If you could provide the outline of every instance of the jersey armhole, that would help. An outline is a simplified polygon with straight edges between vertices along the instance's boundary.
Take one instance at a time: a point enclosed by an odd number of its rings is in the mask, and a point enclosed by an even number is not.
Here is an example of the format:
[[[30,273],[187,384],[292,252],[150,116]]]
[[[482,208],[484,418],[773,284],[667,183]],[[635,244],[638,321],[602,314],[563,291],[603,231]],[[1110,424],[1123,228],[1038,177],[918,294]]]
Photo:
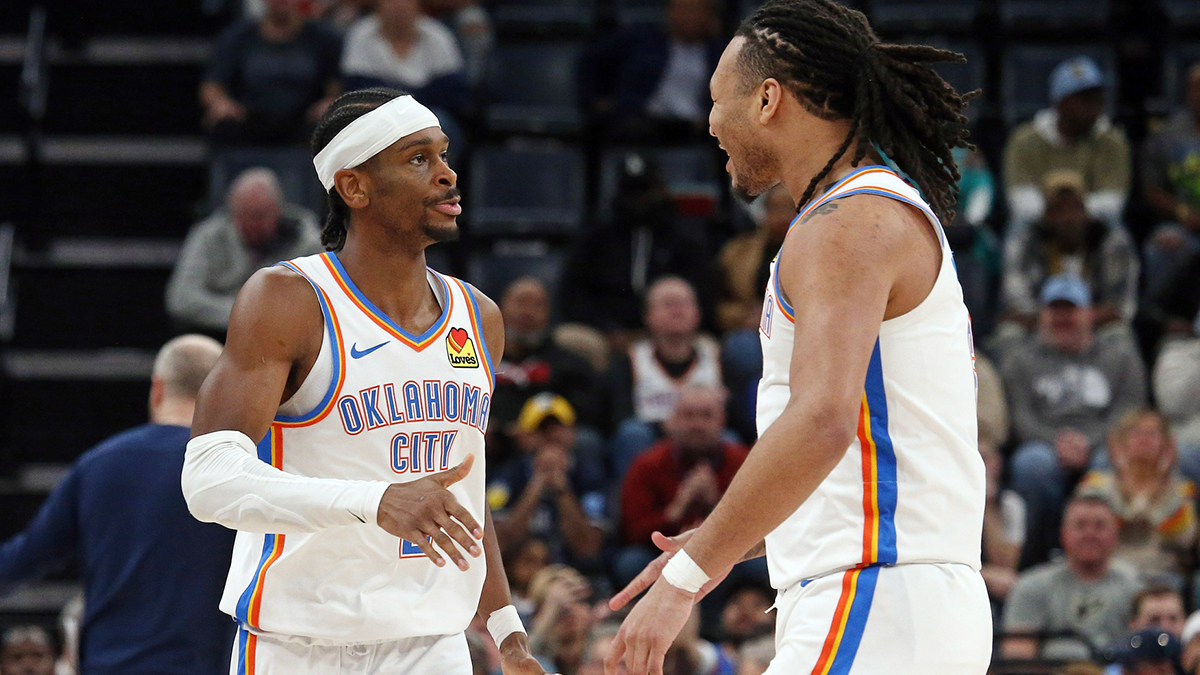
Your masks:
[[[336,314],[328,297],[320,286],[308,275],[291,262],[277,263],[298,274],[310,284],[316,295],[321,308],[325,333],[323,340],[329,340],[332,363],[330,382],[324,395],[314,408],[306,413],[294,416],[276,414],[275,422],[287,425],[308,425],[319,421],[332,409],[334,401],[345,379],[345,361],[344,344]],[[297,391],[285,404],[292,401],[308,381],[312,374],[311,369],[309,374],[301,384]],[[316,361],[312,369],[316,370]]]

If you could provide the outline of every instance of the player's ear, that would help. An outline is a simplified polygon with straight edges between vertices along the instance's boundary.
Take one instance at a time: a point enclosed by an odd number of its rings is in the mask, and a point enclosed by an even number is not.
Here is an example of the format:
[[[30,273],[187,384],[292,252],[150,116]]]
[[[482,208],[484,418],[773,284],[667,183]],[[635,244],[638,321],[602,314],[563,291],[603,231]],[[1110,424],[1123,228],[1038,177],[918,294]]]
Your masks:
[[[369,205],[369,197],[366,190],[365,177],[361,172],[350,169],[343,169],[335,172],[335,187],[345,203],[351,208],[363,208]]]
[[[760,124],[767,124],[777,114],[782,103],[784,92],[782,85],[774,78],[768,78],[759,86],[758,109],[758,116]]]

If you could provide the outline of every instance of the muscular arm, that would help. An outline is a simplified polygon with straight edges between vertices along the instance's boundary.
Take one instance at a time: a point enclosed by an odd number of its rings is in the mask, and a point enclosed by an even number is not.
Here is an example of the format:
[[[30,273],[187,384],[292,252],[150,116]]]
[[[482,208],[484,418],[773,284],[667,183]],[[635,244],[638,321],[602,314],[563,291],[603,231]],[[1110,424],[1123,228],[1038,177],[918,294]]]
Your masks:
[[[689,555],[711,576],[728,569],[803,503],[839,462],[854,438],[868,366],[883,320],[909,311],[922,301],[934,284],[939,266],[932,231],[909,207],[869,198],[851,197],[825,213],[815,214],[805,227],[796,227],[780,255],[780,283],[786,296],[797,309],[793,355],[790,368],[791,396],[785,410],[761,437],[720,502],[686,546]]]
[[[259,459],[252,445],[265,436],[281,402],[296,390],[319,351],[324,321],[313,290],[306,279],[278,266],[260,271],[248,281],[235,303],[225,350],[200,392],[181,480],[185,498],[194,517],[244,531],[281,533],[310,532],[341,525],[375,524],[378,505],[388,482],[303,477],[284,472]]]

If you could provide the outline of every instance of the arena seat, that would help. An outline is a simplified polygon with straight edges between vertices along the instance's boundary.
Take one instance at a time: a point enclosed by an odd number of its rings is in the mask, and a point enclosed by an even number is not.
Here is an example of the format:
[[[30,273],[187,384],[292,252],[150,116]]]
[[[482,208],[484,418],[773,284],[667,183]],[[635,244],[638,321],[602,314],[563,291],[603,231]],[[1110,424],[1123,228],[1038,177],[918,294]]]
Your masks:
[[[545,235],[569,236],[579,228],[582,222],[585,196],[585,164],[582,152],[574,147],[538,146],[519,149],[500,147],[480,148],[473,153],[470,166],[470,180],[465,210],[471,233],[478,236]]]
[[[578,108],[575,84],[576,65],[582,51],[581,44],[568,42],[534,43],[498,45],[488,60],[488,102],[485,112],[486,125],[490,130],[505,133],[529,133],[574,134],[582,128],[583,118]]]

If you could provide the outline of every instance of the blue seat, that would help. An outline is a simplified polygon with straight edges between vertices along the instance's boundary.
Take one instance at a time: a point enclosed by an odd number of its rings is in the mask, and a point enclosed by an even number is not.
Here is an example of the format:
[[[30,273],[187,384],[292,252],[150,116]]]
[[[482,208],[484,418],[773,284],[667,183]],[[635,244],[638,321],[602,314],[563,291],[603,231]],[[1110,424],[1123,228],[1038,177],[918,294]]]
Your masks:
[[[530,43],[498,45],[489,58],[487,67],[488,103],[485,114],[486,124],[493,131],[508,133],[535,133],[568,134],[576,133],[582,128],[583,118],[578,108],[575,84],[576,66],[583,47],[575,43]]]
[[[582,220],[585,195],[585,164],[582,152],[576,148],[537,147],[518,149],[492,147],[477,150],[472,157],[467,199],[464,204],[472,233],[479,236],[540,235],[553,236],[569,236],[579,229]]]
[[[1176,44],[1168,47],[1164,56],[1163,97],[1168,105],[1173,106],[1181,104],[1185,102],[1187,73],[1191,66],[1200,62],[1200,44],[1196,43]]]
[[[533,241],[518,245],[500,245],[494,251],[473,253],[468,259],[468,280],[485,294],[498,301],[507,287],[518,278],[532,276],[542,281],[551,293],[552,305],[561,283],[566,256],[565,252],[549,246],[543,242]]]
[[[870,0],[870,14],[873,26],[880,30],[926,31],[943,29],[954,30],[970,29],[979,13],[980,0]]]
[[[656,161],[672,197],[683,207],[690,205],[703,210],[706,203],[710,209],[715,207],[721,193],[723,182],[728,180],[721,168],[720,160],[723,156],[714,142],[676,147],[662,148],[641,148],[621,147],[607,149],[602,156],[599,179],[597,212],[602,219],[609,215],[613,198],[617,191],[621,165],[628,153],[635,151]],[[690,215],[706,215],[699,213],[694,213]]]
[[[595,18],[595,0],[504,0],[493,5],[491,13],[497,28],[503,31],[511,30],[520,31],[542,31],[567,28],[584,31],[593,25]]]
[[[1102,27],[1107,23],[1111,13],[1111,0],[1000,0],[999,10],[1002,20],[1006,27],[1047,30],[1054,30]]]
[[[1092,57],[1100,67],[1106,78],[1105,90],[1108,108],[1112,110],[1117,89],[1116,57],[1112,47],[1105,45],[1091,44],[1074,46],[1015,45],[1007,49],[1003,59],[1003,110],[1005,121],[1010,125],[1031,117],[1039,110],[1049,106],[1049,81],[1051,72],[1060,62],[1081,55]]]
[[[1164,12],[1173,26],[1178,27],[1188,27],[1200,25],[1200,0],[1162,0]]]

